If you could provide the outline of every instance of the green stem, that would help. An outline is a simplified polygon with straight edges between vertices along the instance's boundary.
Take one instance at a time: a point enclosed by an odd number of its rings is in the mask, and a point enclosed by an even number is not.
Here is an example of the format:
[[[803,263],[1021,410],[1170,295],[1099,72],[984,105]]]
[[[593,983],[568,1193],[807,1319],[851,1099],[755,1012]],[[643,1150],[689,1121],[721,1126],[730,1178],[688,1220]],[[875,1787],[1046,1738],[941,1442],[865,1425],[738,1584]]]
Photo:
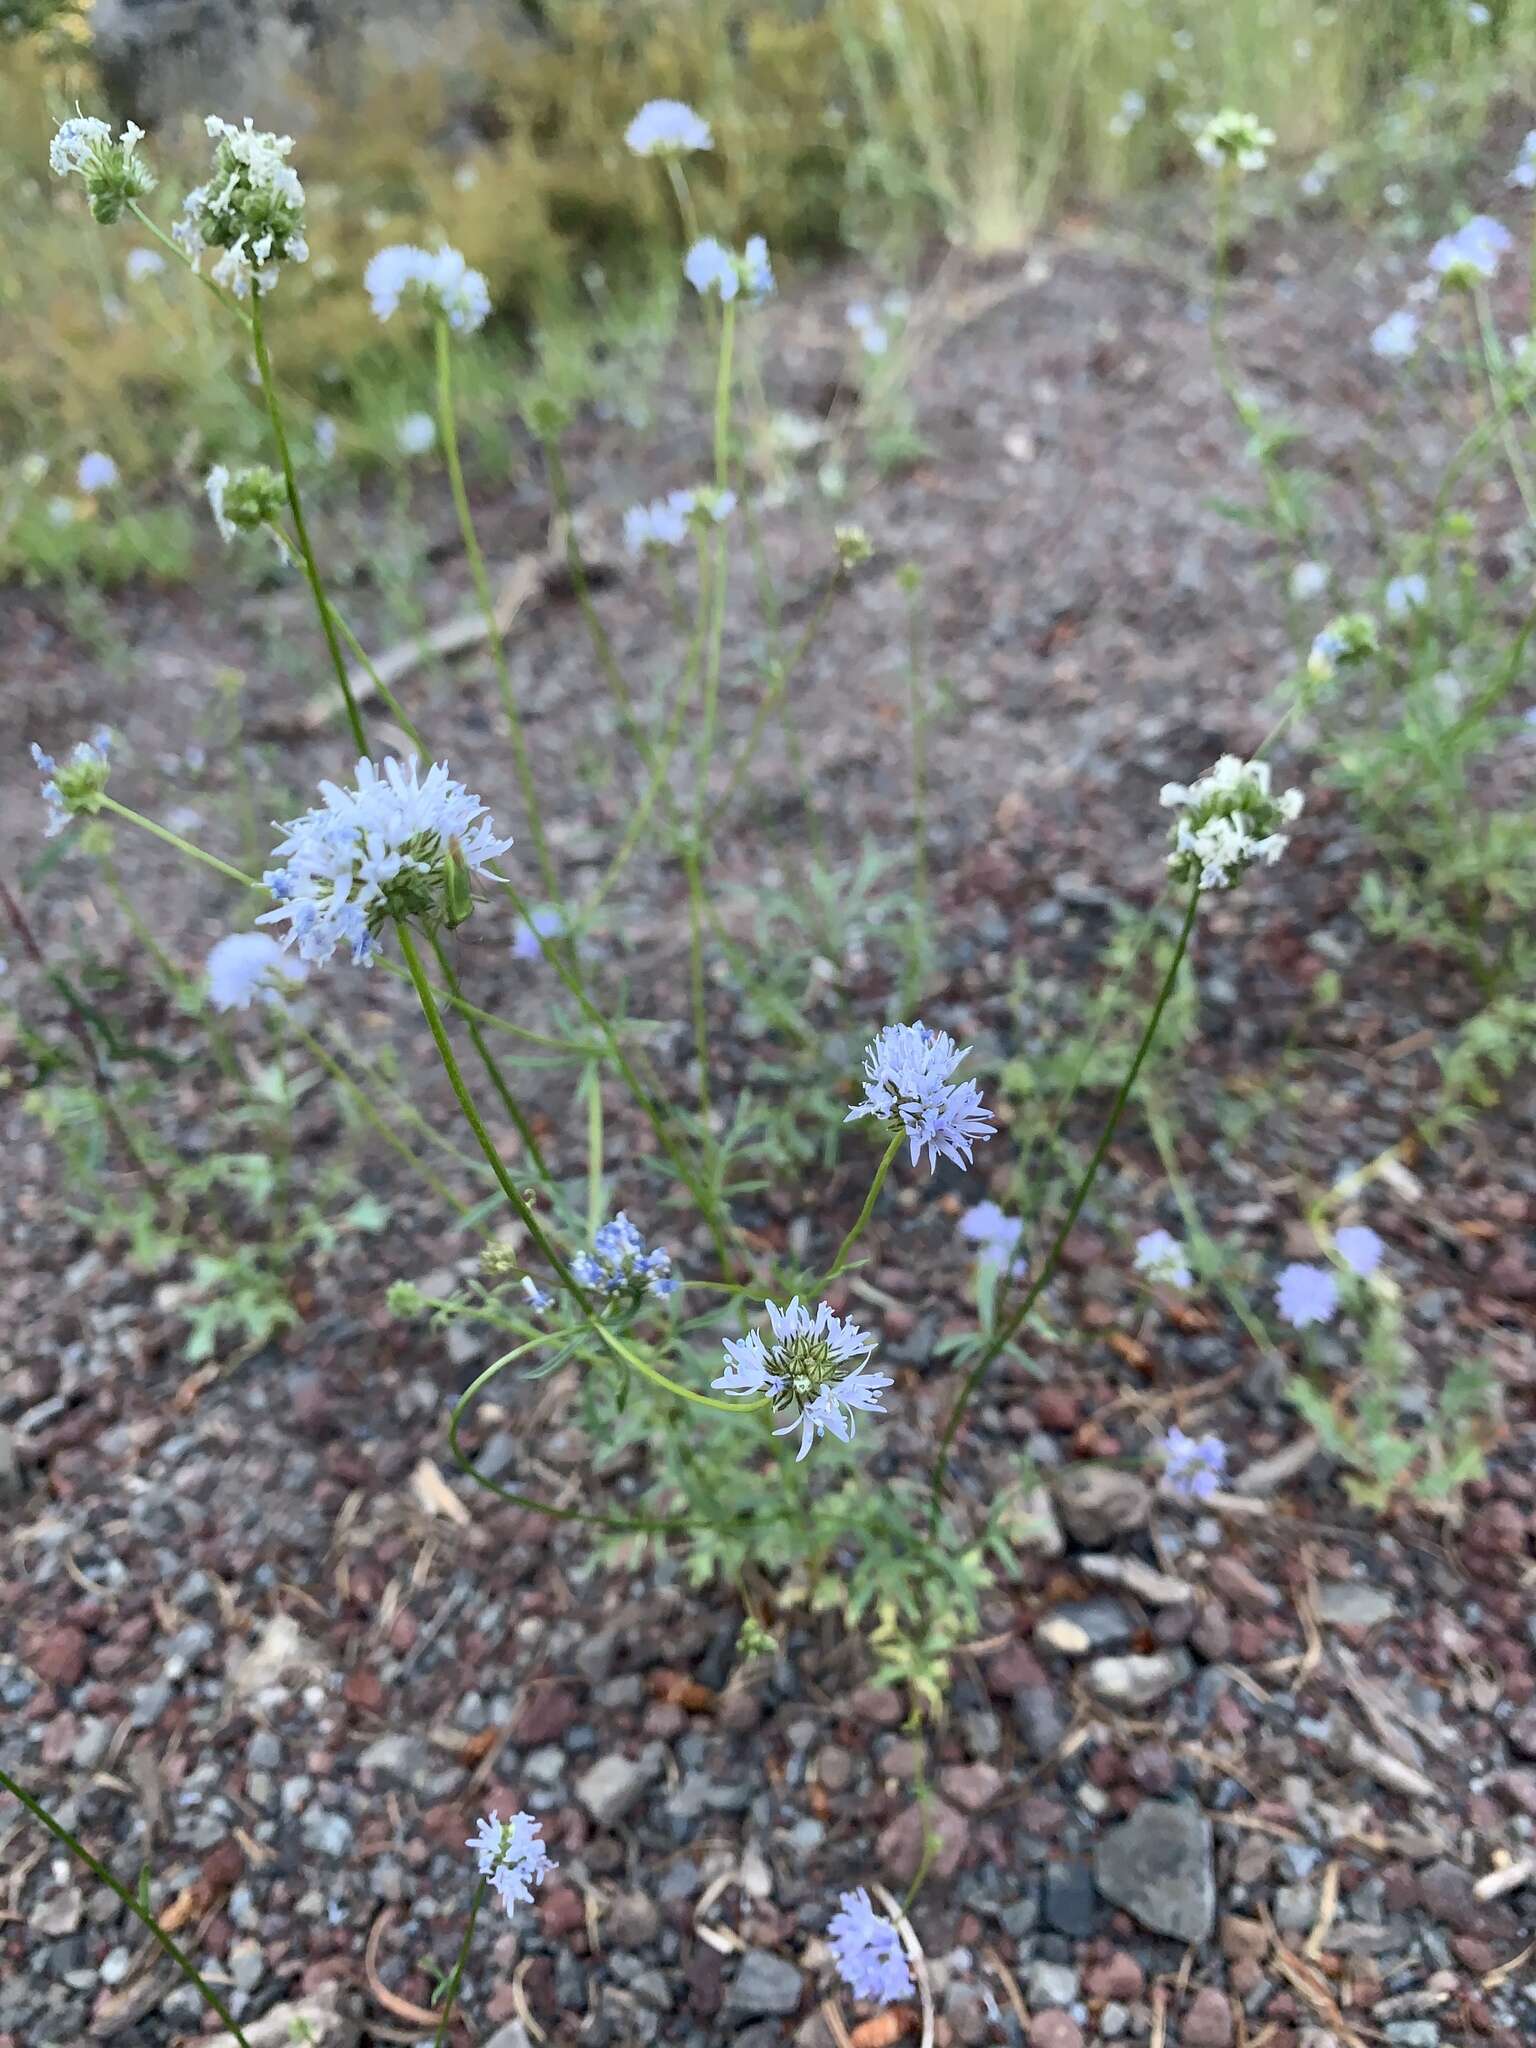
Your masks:
[[[440,2048],[447,2039],[459,1987],[467,1961],[480,1909],[488,1887],[488,1879],[481,1877],[476,1886],[464,1933],[453,1969],[445,1985],[443,2011],[433,2038],[433,2048]]]
[[[366,735],[339,640],[332,610],[326,596],[309,535],[263,329],[260,288],[253,283],[251,297],[251,336],[259,375],[284,482],[295,536],[333,667],[342,692],[352,736],[360,757],[368,754]]]
[[[163,1930],[156,1919],[122,1883],[84,1845],[1,1767],[0,1786],[12,1795],[48,1833],[76,1857],[102,1883],[108,1887],[144,1927],[208,2005],[241,2048],[251,2048],[246,2036],[224,2003],[169,1934]]]
[[[556,900],[560,895],[558,877],[546,838],[523,725],[506,655],[505,641],[464,482],[455,414],[451,334],[446,319],[439,316],[435,323],[438,420],[461,537],[485,624],[501,701],[513,749],[515,767],[540,870],[547,893]]]
[[[259,879],[246,875],[238,869],[201,849],[176,833],[126,806],[104,792],[96,797],[97,806],[139,827],[177,850],[245,888],[263,889],[264,885]]]
[[[510,1089],[476,1019],[466,1018],[468,1032],[484,1070],[514,1126],[523,1145],[529,1161],[546,1186],[551,1184],[550,1171],[528,1118]],[[438,931],[434,929],[430,935],[430,941],[444,983],[452,999],[460,997],[458,980]]]
[[[354,1103],[369,1124],[399,1156],[414,1168],[434,1194],[462,1218],[469,1217],[470,1208],[416,1155],[375,1106],[366,1092],[314,1035],[301,1027],[295,1027],[295,1035],[331,1078]]]
[[[636,719],[629,687],[592,599],[590,585],[581,552],[569,482],[557,442],[550,437],[542,443],[551,492],[563,528],[567,569],[586,630],[615,704],[626,739],[642,761],[648,760],[649,748]]]
[[[713,830],[745,778],[756,764],[763,733],[775,708],[787,698],[788,689],[826,618],[843,579],[839,574],[830,581],[787,663],[776,664],[767,688],[760,699],[748,735],[721,795],[710,811],[707,824]]]
[[[709,1076],[709,1038],[703,950],[704,896],[698,842],[690,839],[683,856],[688,890],[689,916],[689,986],[696,1061],[698,1065],[698,1091],[701,1122],[707,1134],[710,1127],[711,1111]]]
[[[908,589],[908,691],[910,732],[913,865],[912,941],[906,1008],[911,1009],[920,997],[929,957],[930,916],[927,835],[927,704],[920,658],[918,595],[915,579]]]
[[[936,1528],[951,1447],[970,1402],[987,1370],[1021,1327],[1056,1271],[1066,1244],[1091,1191],[1172,996],[1198,913],[1201,893],[1198,883],[1192,890],[1174,952],[1146,1026],[1088,1166],[1079,1181],[1064,1218],[1034,1280],[1017,1308],[1001,1323],[964,1382],[945,1425],[931,1483],[930,1525]]]
[[[397,920],[397,933],[408,972],[446,1074],[461,1111],[506,1198],[539,1251],[574,1299],[585,1307],[585,1297],[578,1288],[562,1255],[555,1247],[505,1167],[473,1101],[447,1035],[438,1004],[405,920]]]
[[[192,273],[224,310],[235,318],[250,332],[252,325],[251,316],[210,277],[201,272],[200,265],[133,200],[128,200],[128,210],[146,231],[168,251],[176,262]]]
[[[327,597],[326,604],[331,618],[353,656],[369,679],[374,690],[401,727],[422,759],[428,758],[428,751],[416,726],[382,678],[359,638],[338,609]],[[301,559],[288,534],[274,522],[268,522],[266,530],[273,535],[286,559],[294,566],[302,566]]]
[[[865,1229],[888,1174],[903,1141],[903,1133],[899,1130],[891,1139],[880,1161],[860,1213],[840,1246],[834,1262],[819,1284],[818,1292],[843,1271],[851,1251]]]

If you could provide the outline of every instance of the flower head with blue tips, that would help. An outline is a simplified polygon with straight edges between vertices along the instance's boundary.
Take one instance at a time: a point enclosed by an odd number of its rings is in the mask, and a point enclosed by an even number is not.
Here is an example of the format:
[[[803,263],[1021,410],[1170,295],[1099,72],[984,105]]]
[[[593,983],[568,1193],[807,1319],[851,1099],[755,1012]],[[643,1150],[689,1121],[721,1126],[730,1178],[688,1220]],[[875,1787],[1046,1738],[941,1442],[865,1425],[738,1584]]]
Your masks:
[[[909,1141],[911,1162],[915,1165],[926,1150],[931,1171],[940,1155],[965,1168],[972,1163],[973,1145],[996,1134],[991,1114],[981,1104],[979,1087],[974,1081],[952,1082],[950,1076],[968,1053],[945,1032],[932,1030],[920,1021],[884,1027],[865,1051],[865,1097],[845,1116],[845,1123],[872,1116],[893,1133],[900,1132]]]
[[[793,1409],[791,1420],[774,1434],[800,1433],[799,1462],[824,1433],[848,1443],[855,1433],[855,1411],[882,1413],[881,1395],[894,1382],[885,1374],[866,1370],[875,1342],[850,1319],[838,1318],[824,1301],[811,1313],[796,1297],[782,1309],[770,1300],[764,1304],[773,1336],[768,1343],[757,1330],[738,1340],[724,1340],[728,1369],[711,1384],[717,1391],[749,1398],[766,1396],[776,1410]]]
[[[679,1283],[673,1274],[671,1256],[663,1247],[648,1249],[641,1234],[622,1210],[595,1232],[591,1251],[581,1251],[570,1262],[571,1277],[585,1290],[612,1301],[627,1299],[636,1308],[646,1296],[663,1300],[677,1291]]]

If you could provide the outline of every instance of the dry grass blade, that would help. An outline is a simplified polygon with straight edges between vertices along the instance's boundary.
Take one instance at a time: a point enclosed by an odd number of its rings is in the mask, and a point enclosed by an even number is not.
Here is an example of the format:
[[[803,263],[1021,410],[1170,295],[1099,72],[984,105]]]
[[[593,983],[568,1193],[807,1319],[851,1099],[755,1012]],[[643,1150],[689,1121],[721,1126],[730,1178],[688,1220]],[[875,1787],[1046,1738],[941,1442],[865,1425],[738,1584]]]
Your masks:
[[[1303,1954],[1310,1960],[1317,1961],[1324,1951],[1338,1907],[1340,1888],[1340,1867],[1337,1861],[1331,1861],[1326,1867],[1322,1882],[1316,1921],[1304,1944]]]
[[[1023,2034],[1027,2035],[1030,2017],[1016,1980],[995,1950],[989,1947],[982,1951],[982,1961],[999,1979]]]
[[[377,1966],[378,1951],[383,1935],[396,1913],[396,1907],[385,1905],[370,1928],[365,1947],[364,1966],[365,1982],[369,1993],[376,2003],[395,2016],[419,2027],[436,2030],[441,2015],[415,2005],[389,1990],[380,1979]]]
[[[522,1958],[515,1970],[511,1986],[516,2016],[531,2040],[536,2043],[542,2043],[547,2037],[546,2032],[532,2014],[525,1990],[525,1978],[537,1959],[531,1956]]]
[[[1481,1980],[1483,1989],[1496,1989],[1524,1967],[1536,1954],[1536,1940],[1533,1940],[1518,1954],[1486,1973]]]
[[[744,1952],[746,1945],[734,1931],[708,1922],[706,1916],[716,1901],[729,1889],[738,1883],[738,1871],[732,1869],[721,1873],[707,1886],[695,1909],[694,1918],[695,1931],[706,1944],[722,1955]]]
[[[874,1895],[886,1910],[896,1928],[908,1958],[918,1990],[922,2017],[920,2048],[934,2048],[935,2008],[923,1950],[900,1902],[882,1886],[875,1884],[872,1888]]]

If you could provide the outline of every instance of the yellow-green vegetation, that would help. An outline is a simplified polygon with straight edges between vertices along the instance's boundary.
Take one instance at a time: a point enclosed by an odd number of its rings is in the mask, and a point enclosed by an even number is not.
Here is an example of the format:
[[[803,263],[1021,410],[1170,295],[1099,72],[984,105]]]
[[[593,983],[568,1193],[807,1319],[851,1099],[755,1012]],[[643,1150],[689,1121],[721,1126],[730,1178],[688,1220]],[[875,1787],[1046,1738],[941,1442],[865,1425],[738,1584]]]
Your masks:
[[[549,0],[541,34],[507,38],[486,27],[444,39],[442,60],[390,71],[377,58],[340,107],[297,77],[279,89],[308,191],[314,258],[284,285],[284,373],[298,405],[338,421],[344,455],[394,458],[393,426],[410,405],[397,346],[386,346],[357,282],[369,254],[384,242],[449,238],[489,280],[502,345],[481,413],[505,417],[515,400],[507,381],[531,334],[556,332],[575,397],[610,328],[644,305],[664,333],[675,291],[676,223],[666,182],[635,175],[622,130],[641,100],[677,96],[706,113],[717,141],[693,179],[701,227],[727,235],[765,233],[781,266],[853,245],[900,269],[935,232],[978,253],[1022,248],[1053,205],[1100,200],[1189,166],[1188,130],[1225,102],[1258,108],[1297,168],[1354,141],[1390,86],[1411,73],[1439,78],[1431,119],[1476,102],[1536,44],[1536,0],[1506,0],[1492,12],[1429,0],[1252,0],[833,0],[798,10],[767,0],[681,0],[647,9],[619,0]],[[122,547],[103,560],[86,516],[67,523],[59,506],[81,453],[108,444],[129,488],[174,481],[192,491],[209,461],[257,453],[262,425],[247,379],[229,377],[239,336],[176,270],[146,273],[145,236],[97,234],[79,190],[49,177],[46,150],[55,120],[73,106],[108,112],[92,70],[87,30],[13,37],[0,70],[0,166],[8,196],[0,311],[7,371],[0,393],[0,568],[118,574],[139,564],[179,570],[184,550]],[[235,79],[217,109],[189,108],[149,138],[162,183],[149,208],[166,223],[206,155],[200,113],[242,114]]]

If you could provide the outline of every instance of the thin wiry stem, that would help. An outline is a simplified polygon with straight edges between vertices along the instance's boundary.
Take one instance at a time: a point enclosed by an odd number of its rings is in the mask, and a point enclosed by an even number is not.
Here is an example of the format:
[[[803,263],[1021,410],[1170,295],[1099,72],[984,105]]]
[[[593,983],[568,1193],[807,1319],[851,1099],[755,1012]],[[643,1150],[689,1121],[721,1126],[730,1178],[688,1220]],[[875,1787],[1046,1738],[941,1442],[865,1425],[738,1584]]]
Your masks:
[[[987,1370],[1022,1326],[1057,1270],[1063,1251],[1094,1184],[1171,999],[1197,917],[1201,893],[1198,883],[1192,890],[1179,936],[1155,1003],[1088,1166],[1079,1181],[1059,1229],[1031,1285],[1015,1310],[999,1325],[967,1377],[951,1409],[936,1457],[930,1492],[930,1527],[937,1525],[951,1448],[970,1402]]]
[[[249,2040],[218,1994],[213,1990],[179,1946],[133,1893],[67,1828],[57,1820],[5,1770],[0,1767],[0,1787],[12,1795],[45,1830],[82,1863],[102,1883],[107,1886],[142,1925],[208,2005],[241,2048],[250,2048]]]

